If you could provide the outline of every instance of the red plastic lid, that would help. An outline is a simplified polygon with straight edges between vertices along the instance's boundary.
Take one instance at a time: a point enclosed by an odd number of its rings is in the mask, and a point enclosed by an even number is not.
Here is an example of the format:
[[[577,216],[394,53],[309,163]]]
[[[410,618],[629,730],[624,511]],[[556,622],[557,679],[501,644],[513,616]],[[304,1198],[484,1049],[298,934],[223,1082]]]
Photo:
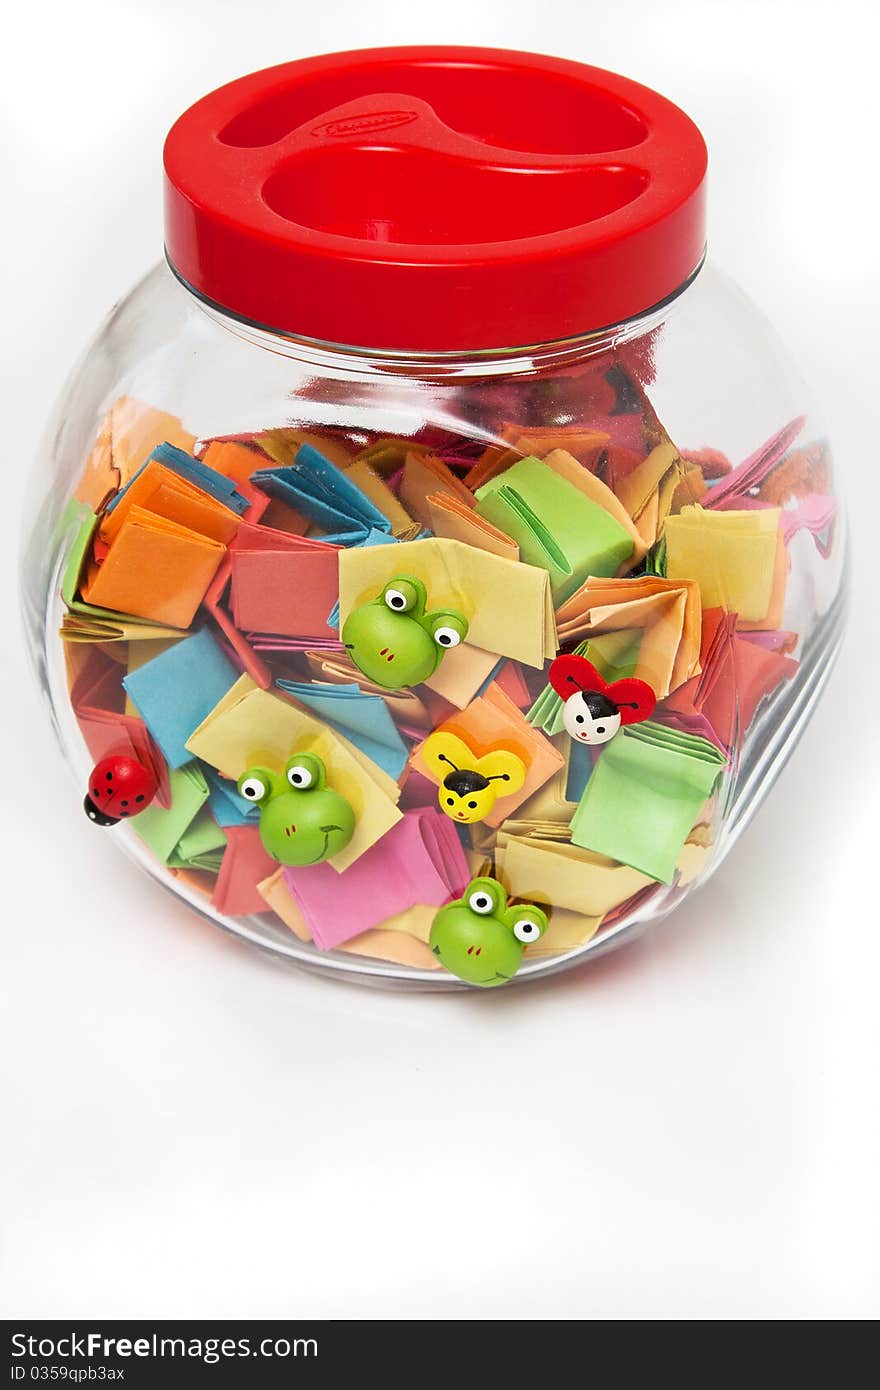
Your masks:
[[[530,345],[572,337],[638,316],[675,293],[698,268],[704,251],[706,149],[699,130],[683,112],[660,95],[623,77],[566,60],[502,50],[459,47],[405,47],[339,53],[285,64],[236,80],[198,101],[176,122],[166,141],[166,251],[173,270],[200,296],[256,324],[303,337],[379,350],[450,352]]]

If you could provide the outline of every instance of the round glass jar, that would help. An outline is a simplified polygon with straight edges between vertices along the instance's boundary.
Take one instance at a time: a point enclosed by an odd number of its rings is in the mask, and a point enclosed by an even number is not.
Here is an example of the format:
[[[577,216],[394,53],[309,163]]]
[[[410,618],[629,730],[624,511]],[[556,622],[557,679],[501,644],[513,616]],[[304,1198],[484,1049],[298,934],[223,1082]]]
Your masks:
[[[481,49],[398,49],[305,60],[234,82],[185,113],[167,143],[166,264],[155,267],[112,313],[76,368],[50,422],[37,466],[23,576],[28,639],[57,733],[91,813],[144,869],[225,929],[303,965],[357,978],[437,988],[528,980],[581,962],[659,920],[718,866],[779,772],[822,688],[844,631],[845,539],[826,440],[796,368],[761,315],[704,256],[704,145],[688,117],[636,83],[565,61]]]

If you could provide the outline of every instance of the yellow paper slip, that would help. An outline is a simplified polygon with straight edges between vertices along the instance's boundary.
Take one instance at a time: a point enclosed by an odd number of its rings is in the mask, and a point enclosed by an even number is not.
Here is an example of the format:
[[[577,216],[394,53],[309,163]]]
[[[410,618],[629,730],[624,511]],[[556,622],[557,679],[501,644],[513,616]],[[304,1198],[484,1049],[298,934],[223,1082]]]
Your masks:
[[[293,752],[309,751],[321,757],[326,765],[328,784],[351,802],[355,815],[355,832],[349,845],[327,861],[340,873],[354,862],[402,817],[396,806],[400,793],[397,783],[359,750],[312,716],[275,692],[261,690],[249,676],[243,675],[191,736],[186,745],[189,751],[234,781],[249,766],[260,763],[280,769]]]
[[[505,559],[454,540],[432,538],[393,545],[343,549],[339,554],[340,600],[340,631],[353,608],[376,597],[389,579],[397,575],[418,577],[426,585],[429,610],[447,608],[464,614],[469,621],[468,644],[539,668],[557,653],[557,641],[549,578],[546,570]],[[444,664],[455,662],[456,651],[446,655]]]
[[[673,443],[663,443],[654,448],[643,462],[623,477],[612,481],[613,489],[635,524],[646,547],[651,547],[662,533],[678,487],[688,472],[701,473],[692,465],[685,465]]]
[[[699,660],[702,632],[702,609],[699,586],[692,580],[673,580],[650,575],[619,579],[589,579],[557,612],[559,640],[567,644],[606,634],[630,631],[641,633],[636,666],[632,674],[650,685],[659,699],[663,698],[701,670]]]
[[[747,621],[756,622],[766,618],[771,605],[776,569],[780,508],[739,511],[710,511],[696,505],[686,507],[676,516],[669,517],[666,524],[666,576],[670,579],[690,578],[698,582],[704,608],[721,607]]]
[[[586,944],[595,934],[601,922],[601,917],[587,915],[562,908],[553,908],[550,914],[548,928],[544,936],[527,948],[524,958],[525,962],[561,954],[574,950]]]
[[[77,613],[65,613],[62,618],[60,636],[68,643],[92,644],[117,643],[132,641],[163,641],[167,638],[179,638],[186,635],[179,629],[142,622],[122,616],[117,620],[112,618],[94,617]]]
[[[519,838],[500,832],[495,857],[496,869],[509,895],[539,904],[546,903],[600,919],[643,889],[656,886],[656,881],[634,869],[594,852],[569,844]],[[679,860],[679,868],[684,880],[691,881],[702,868],[709,851],[703,842],[705,828],[701,826],[695,829],[700,843],[693,843],[694,830],[684,845]]]

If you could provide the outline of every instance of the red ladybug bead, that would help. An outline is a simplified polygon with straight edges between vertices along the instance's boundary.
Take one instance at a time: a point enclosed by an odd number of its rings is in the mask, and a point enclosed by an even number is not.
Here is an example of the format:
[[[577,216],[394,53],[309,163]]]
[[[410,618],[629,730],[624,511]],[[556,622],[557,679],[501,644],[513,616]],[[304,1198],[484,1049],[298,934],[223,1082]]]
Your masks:
[[[90,774],[88,790],[83,803],[86,814],[93,823],[104,827],[118,824],[120,820],[131,818],[147,808],[156,794],[157,782],[152,771],[130,757],[120,755],[107,757],[98,762]]]

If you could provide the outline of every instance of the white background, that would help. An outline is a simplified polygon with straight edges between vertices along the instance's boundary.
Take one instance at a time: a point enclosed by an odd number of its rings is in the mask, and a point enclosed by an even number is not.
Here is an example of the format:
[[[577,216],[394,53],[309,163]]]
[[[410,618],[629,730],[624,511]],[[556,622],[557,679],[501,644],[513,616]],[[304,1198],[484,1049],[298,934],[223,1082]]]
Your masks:
[[[878,1293],[878,995],[877,834],[878,312],[877,10],[871,0],[598,3],[594,0],[444,0],[444,4],[170,0],[17,5],[4,20],[2,478],[8,531],[2,557],[7,619],[2,659],[3,876],[0,1314],[10,1317],[244,1316],[687,1318],[867,1318],[880,1312]],[[849,644],[816,717],[772,796],[715,880],[649,940],[561,980],[510,994],[414,997],[333,984],[280,968],[226,939],[141,876],[82,816],[17,645],[14,548],[20,494],[48,404],[99,318],[161,252],[160,143],[175,114],[214,85],[266,64],[335,48],[422,41],[498,44],[566,55],[620,70],[674,97],[701,125],[711,149],[710,232],[713,254],[762,305],[795,349],[825,408],[852,511],[856,595]]]

